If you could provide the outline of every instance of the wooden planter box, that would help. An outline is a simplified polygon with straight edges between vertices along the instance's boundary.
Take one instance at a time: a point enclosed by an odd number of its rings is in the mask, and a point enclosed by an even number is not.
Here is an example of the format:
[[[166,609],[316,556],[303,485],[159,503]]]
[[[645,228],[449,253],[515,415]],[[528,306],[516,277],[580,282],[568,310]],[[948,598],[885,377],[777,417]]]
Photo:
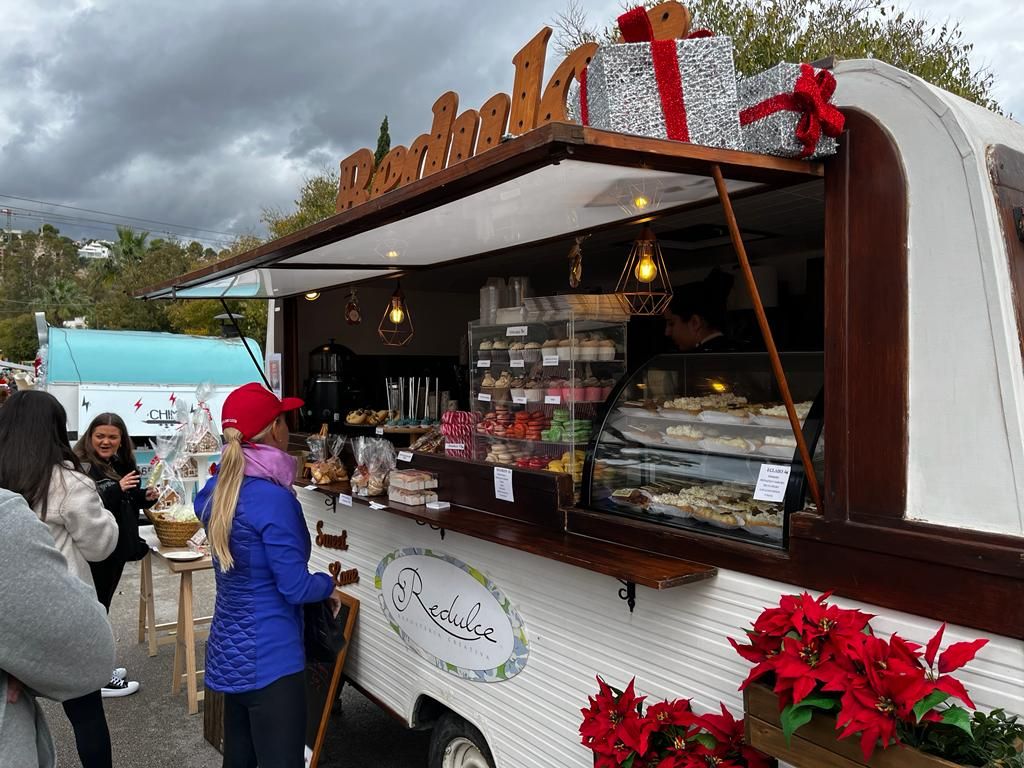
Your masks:
[[[752,685],[744,691],[745,726],[747,742],[759,750],[797,768],[856,768],[866,766],[870,768],[959,768],[958,764],[906,747],[894,746],[884,750],[877,749],[868,763],[863,760],[858,738],[854,737],[838,741],[834,717],[816,713],[810,722],[800,728],[787,744],[780,725],[778,699],[771,689],[762,685]]]

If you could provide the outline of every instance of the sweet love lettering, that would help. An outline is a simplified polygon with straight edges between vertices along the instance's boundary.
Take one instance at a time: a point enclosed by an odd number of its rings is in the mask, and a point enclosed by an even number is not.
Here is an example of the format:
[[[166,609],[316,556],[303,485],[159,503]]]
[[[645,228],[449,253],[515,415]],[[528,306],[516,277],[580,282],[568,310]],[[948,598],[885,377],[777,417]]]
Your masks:
[[[324,521],[318,521],[316,527],[317,535],[315,541],[315,545],[325,548],[340,550],[348,550],[347,537],[347,530],[342,531],[340,535],[325,534],[324,529]]]
[[[542,91],[546,52],[552,30],[546,26],[511,59],[515,69],[512,94],[497,93],[478,109],[468,109],[459,114],[459,96],[451,90],[440,96],[432,107],[433,118],[430,132],[419,135],[409,146],[395,146],[375,165],[373,152],[368,148],[360,149],[341,161],[336,212],[341,212],[487,151],[498,145],[506,133],[518,135],[550,122],[566,121],[566,103],[570,86],[588,64],[598,47],[596,43],[583,44],[568,54],[555,70]],[[656,39],[684,38],[690,28],[690,13],[679,2],[664,2],[647,11]]]
[[[336,586],[341,587],[348,585],[359,583],[359,576],[358,569],[351,569],[343,570],[340,562],[336,561],[328,565],[328,570],[332,576]]]

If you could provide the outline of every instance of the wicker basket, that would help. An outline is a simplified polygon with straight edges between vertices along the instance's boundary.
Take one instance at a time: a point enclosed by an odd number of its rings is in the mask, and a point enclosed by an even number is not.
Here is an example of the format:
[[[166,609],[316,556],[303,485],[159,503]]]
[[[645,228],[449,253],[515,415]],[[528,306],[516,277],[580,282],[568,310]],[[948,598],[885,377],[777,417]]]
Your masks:
[[[147,510],[146,515],[152,523],[158,538],[163,546],[173,548],[182,548],[187,546],[187,542],[202,525],[198,520],[190,521],[167,520],[160,517],[160,513]]]

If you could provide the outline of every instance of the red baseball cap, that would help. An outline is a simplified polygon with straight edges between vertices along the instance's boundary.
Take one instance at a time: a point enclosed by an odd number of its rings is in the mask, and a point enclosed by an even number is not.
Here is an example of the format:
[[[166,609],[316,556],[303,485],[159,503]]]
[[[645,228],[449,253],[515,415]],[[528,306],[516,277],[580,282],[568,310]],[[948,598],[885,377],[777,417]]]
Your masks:
[[[269,426],[280,414],[300,408],[305,403],[301,398],[288,397],[281,399],[261,384],[253,382],[244,385],[231,392],[223,402],[221,423],[222,428],[231,427],[237,429],[245,440],[250,440]]]

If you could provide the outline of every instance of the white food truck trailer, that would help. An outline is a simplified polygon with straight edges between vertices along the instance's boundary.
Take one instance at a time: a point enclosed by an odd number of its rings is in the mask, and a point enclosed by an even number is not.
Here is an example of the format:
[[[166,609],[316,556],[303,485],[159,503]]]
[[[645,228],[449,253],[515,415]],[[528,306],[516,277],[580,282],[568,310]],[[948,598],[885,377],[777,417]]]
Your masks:
[[[398,466],[436,471],[448,511],[363,500],[339,489],[298,490],[315,544],[312,567],[337,573],[362,606],[344,673],[349,681],[409,727],[434,727],[430,766],[537,768],[593,765],[593,755],[579,743],[580,710],[595,691],[595,674],[620,687],[635,676],[638,690],[654,699],[692,697],[695,708],[743,710],[738,687],[750,668],[727,643],[784,593],[833,589],[837,603],[876,614],[874,628],[923,642],[947,619],[946,642],[985,636],[991,641],[962,673],[978,707],[1024,712],[1024,237],[1018,227],[1024,202],[1024,127],[875,60],[835,62],[836,102],[848,118],[838,154],[822,162],[804,162],[612,133],[551,121],[461,161],[398,185],[285,239],[146,291],[148,299],[250,295],[276,299],[287,390],[299,388],[302,345],[318,343],[325,321],[343,342],[341,287],[401,275],[413,310],[420,301],[419,335],[430,333],[430,289],[413,294],[418,280],[518,260],[512,268],[540,282],[547,271],[564,281],[566,253],[577,235],[594,233],[588,263],[598,270],[604,244],[620,262],[638,222],[652,219],[657,230],[733,215],[744,232],[776,226],[782,240],[799,237],[800,262],[821,259],[823,417],[828,437],[814,461],[819,488],[788,513],[781,547],[621,514],[574,498],[570,477],[417,453],[400,456]],[[610,189],[660,189],[641,216],[628,210]],[[586,461],[598,465],[604,433],[596,433]],[[668,256],[670,270],[687,270],[686,253]],[[313,290],[324,292],[316,305],[301,298]]]

